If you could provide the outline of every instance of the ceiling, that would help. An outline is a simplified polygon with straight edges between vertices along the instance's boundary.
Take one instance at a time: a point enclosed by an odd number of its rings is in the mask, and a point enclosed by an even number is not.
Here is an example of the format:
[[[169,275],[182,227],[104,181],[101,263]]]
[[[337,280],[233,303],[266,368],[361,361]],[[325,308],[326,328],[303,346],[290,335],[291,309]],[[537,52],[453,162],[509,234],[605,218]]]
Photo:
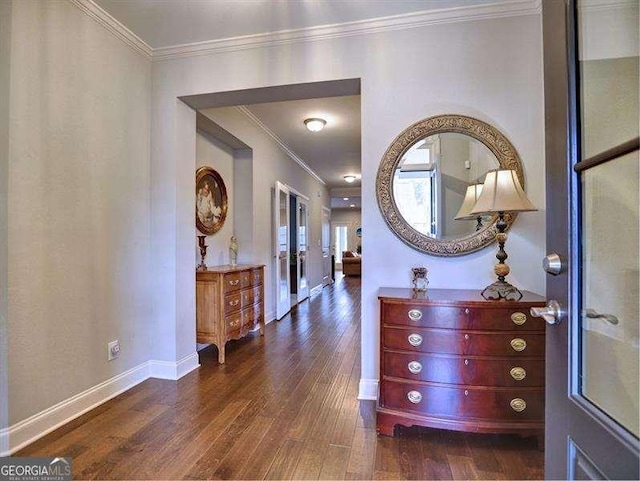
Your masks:
[[[474,5],[496,3],[498,0],[134,0],[93,0],[101,7],[137,35],[153,49],[172,46],[294,29],[302,29],[316,26],[358,21],[375,18],[405,14],[413,12],[462,7]]]
[[[344,187],[360,187],[361,144],[360,96],[334,97],[255,104],[247,106],[251,113],[256,117],[291,150],[324,180],[329,189]],[[327,123],[323,131],[312,133],[304,125],[305,118],[324,118]],[[357,179],[353,184],[347,184],[342,177],[349,174],[356,175]]]
[[[494,3],[498,0],[134,0],[93,0],[101,7],[154,49],[229,38],[358,21],[411,13]],[[247,106],[249,112],[264,126],[325,181],[331,193],[332,208],[344,208],[361,207],[360,188],[360,96],[341,96],[254,104]],[[325,129],[317,134],[306,130],[302,121],[310,117],[320,117],[328,121]],[[343,175],[356,174],[358,178],[353,184],[344,183]]]

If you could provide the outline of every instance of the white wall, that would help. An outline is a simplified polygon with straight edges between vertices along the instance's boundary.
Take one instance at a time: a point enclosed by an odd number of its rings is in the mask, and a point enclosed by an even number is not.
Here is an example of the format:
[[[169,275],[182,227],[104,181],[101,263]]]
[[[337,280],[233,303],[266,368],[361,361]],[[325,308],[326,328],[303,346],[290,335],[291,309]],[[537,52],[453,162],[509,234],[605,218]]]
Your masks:
[[[9,137],[9,117],[10,83],[9,73],[11,33],[11,2],[0,2],[0,431],[7,428],[9,424],[8,395],[8,356],[7,301],[8,284],[7,269],[8,264],[7,239],[7,204]],[[0,436],[0,453],[8,451],[7,441]]]
[[[8,243],[9,415],[13,424],[150,359],[150,290],[153,284],[150,269],[150,113],[151,63],[69,2],[34,1],[13,1],[11,15],[10,107],[8,173]],[[122,350],[119,359],[107,363],[107,342],[119,338]]]
[[[451,258],[428,257],[406,246],[391,233],[379,213],[375,199],[375,174],[384,151],[398,133],[417,120],[437,114],[456,113],[474,116],[495,126],[511,140],[523,159],[528,196],[541,211],[521,215],[511,229],[507,246],[511,269],[510,279],[517,287],[543,293],[546,283],[540,265],[545,243],[542,60],[540,14],[435,25],[356,36],[334,38],[178,58],[154,63],[152,113],[152,226],[153,250],[165,261],[155,266],[157,330],[176,333],[175,341],[160,342],[156,348],[177,359],[195,350],[191,309],[195,298],[191,291],[181,294],[176,287],[192,281],[193,241],[192,210],[192,185],[193,161],[188,162],[196,115],[176,99],[182,95],[351,78],[361,78],[362,122],[363,245],[362,316],[362,378],[378,378],[378,311],[376,293],[380,286],[406,286],[410,266],[426,264],[430,272],[430,287],[482,288],[494,280],[495,247],[463,257]]]
[[[260,128],[239,109],[233,107],[213,109],[206,109],[201,112],[242,142],[250,147],[252,153],[253,171],[253,244],[251,262],[265,264],[265,308],[267,320],[271,320],[275,315],[275,294],[274,287],[275,277],[272,260],[273,252],[272,243],[273,239],[272,218],[273,191],[276,181],[281,181],[309,198],[309,238],[308,273],[310,286],[314,287],[322,283],[322,261],[320,244],[321,234],[321,206],[329,204],[329,193],[325,186],[314,179],[294,161]],[[241,213],[236,212],[236,222],[240,222]]]
[[[360,208],[350,208],[346,209],[342,208],[335,208],[331,210],[331,223],[344,223],[348,224],[348,249],[356,251],[357,246],[361,244],[362,240],[356,236],[356,229],[362,225],[362,217]],[[336,261],[341,262],[341,252],[336,252]],[[333,236],[332,238],[332,244],[334,241]],[[332,228],[332,237],[334,232]]]
[[[224,265],[230,262],[228,249],[230,238],[234,233],[235,218],[234,187],[234,150],[209,134],[198,130],[196,134],[196,168],[206,166],[211,167],[219,173],[225,184],[228,201],[228,208],[225,223],[219,231],[212,235],[206,237],[205,242],[208,246],[205,262],[208,266]],[[194,247],[196,255],[196,262],[200,263],[200,252],[196,238],[194,238]],[[203,234],[197,231],[197,235]]]

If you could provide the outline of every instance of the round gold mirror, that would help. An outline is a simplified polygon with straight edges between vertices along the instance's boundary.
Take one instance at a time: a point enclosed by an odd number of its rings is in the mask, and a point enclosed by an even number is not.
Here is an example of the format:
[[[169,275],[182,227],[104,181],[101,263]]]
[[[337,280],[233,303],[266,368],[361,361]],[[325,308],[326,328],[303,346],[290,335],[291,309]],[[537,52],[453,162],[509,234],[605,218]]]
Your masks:
[[[404,242],[419,251],[438,256],[452,256],[463,255],[481,249],[495,240],[495,216],[474,216],[469,213],[481,191],[486,172],[495,169],[512,169],[516,171],[521,184],[524,189],[524,180],[521,162],[517,152],[511,143],[497,130],[488,124],[477,119],[460,115],[440,115],[417,122],[402,132],[393,142],[383,156],[376,179],[376,189],[378,204],[384,219],[394,233]],[[508,227],[514,221],[515,215],[506,214]]]

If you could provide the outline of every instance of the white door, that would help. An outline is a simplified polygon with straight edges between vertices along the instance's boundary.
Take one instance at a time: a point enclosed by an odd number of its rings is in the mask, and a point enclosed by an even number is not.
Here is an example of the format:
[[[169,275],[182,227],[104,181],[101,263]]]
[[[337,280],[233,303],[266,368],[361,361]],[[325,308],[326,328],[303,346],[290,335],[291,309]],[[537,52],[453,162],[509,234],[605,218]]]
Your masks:
[[[274,244],[274,262],[276,302],[276,318],[279,320],[289,312],[291,307],[290,294],[289,248],[289,200],[290,192],[286,185],[276,181],[275,189],[274,204],[274,231],[275,235]]]
[[[309,248],[308,241],[308,203],[298,196],[297,223],[297,272],[298,286],[297,293],[299,302],[309,297],[308,268],[308,252]]]
[[[331,210],[323,205],[322,210],[322,239],[321,243],[322,247],[322,256],[323,278],[323,287],[332,283],[331,266],[330,222],[331,214]]]

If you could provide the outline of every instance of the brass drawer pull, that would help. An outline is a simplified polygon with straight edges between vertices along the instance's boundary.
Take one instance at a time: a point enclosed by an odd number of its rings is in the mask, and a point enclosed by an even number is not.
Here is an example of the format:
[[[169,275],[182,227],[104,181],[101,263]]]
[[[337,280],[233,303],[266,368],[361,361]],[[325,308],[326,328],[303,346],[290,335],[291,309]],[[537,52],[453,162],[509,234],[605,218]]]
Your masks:
[[[464,313],[468,315],[470,312],[469,308],[465,308]]]
[[[468,396],[469,395],[469,391],[467,390],[465,390],[464,393],[465,396]]]
[[[234,327],[240,324],[240,319],[237,319],[235,320],[230,323],[230,327]]]
[[[513,379],[517,381],[520,381],[526,378],[526,371],[524,368],[520,367],[515,367],[510,370],[510,374]]]
[[[229,281],[229,284],[233,286],[238,285],[240,281],[241,280],[237,279],[235,280]]]
[[[421,372],[423,367],[421,363],[417,361],[410,361],[407,366],[409,371],[414,374],[417,374]]]
[[[527,345],[526,341],[524,339],[518,338],[513,338],[510,343],[512,348],[516,351],[520,352],[525,350]]]
[[[519,326],[525,324],[527,320],[527,315],[521,312],[516,312],[511,315],[511,319],[514,324]]]
[[[416,321],[420,320],[422,317],[422,313],[420,310],[416,309],[412,309],[408,311],[408,316],[410,320]]]
[[[422,394],[417,391],[413,390],[409,392],[408,391],[407,398],[411,403],[416,404],[420,403],[422,399]]]
[[[410,345],[416,347],[421,345],[423,341],[423,337],[419,334],[415,333],[411,333],[407,338]]]
[[[470,336],[467,334],[465,334],[464,337],[465,340],[469,340]]]
[[[236,299],[237,300],[234,300],[229,302],[229,306],[234,307],[232,306],[236,306],[238,305],[240,301]]]
[[[521,412],[525,410],[526,408],[526,401],[520,398],[515,398],[510,401],[510,405],[513,410],[517,412]]]
[[[464,361],[465,366],[468,366],[469,365],[469,361],[470,360],[466,359]]]

